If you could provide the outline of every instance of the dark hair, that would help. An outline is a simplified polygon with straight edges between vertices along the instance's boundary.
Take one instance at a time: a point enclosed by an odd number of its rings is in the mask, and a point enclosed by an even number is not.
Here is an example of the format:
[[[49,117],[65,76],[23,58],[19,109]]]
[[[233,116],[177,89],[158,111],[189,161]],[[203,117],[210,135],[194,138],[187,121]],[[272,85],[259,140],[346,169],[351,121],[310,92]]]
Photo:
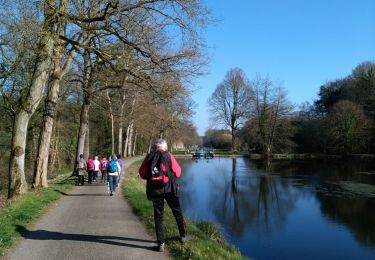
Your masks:
[[[156,151],[157,149],[157,147],[154,143],[151,147],[150,151],[151,153]]]
[[[117,154],[117,159],[121,159],[121,155],[119,154]]]
[[[79,154],[81,155],[78,157],[83,158],[83,154]]]

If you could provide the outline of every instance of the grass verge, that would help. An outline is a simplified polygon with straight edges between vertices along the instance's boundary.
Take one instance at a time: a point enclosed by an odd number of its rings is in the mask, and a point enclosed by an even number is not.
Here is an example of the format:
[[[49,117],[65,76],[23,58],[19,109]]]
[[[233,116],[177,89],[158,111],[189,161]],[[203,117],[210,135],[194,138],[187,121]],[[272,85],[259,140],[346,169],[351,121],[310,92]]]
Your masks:
[[[241,154],[237,151],[233,151],[221,149],[215,149],[211,151],[215,154],[213,155],[237,155]]]
[[[224,240],[218,229],[210,222],[195,223],[185,217],[187,226],[188,236],[192,238],[186,244],[181,244],[178,240],[179,235],[175,220],[170,209],[166,205],[164,216],[164,222],[167,248],[176,259],[245,259],[234,246],[228,245]],[[145,193],[145,182],[138,177],[138,170],[142,161],[137,161],[130,166],[126,173],[122,188],[125,197],[135,213],[145,225],[151,235],[155,234],[154,228],[153,211],[152,203],[147,200]]]
[[[49,187],[35,190],[22,195],[8,202],[4,207],[0,209],[0,256],[4,255],[7,249],[16,243],[18,237],[22,236],[22,230],[24,230],[28,224],[40,217],[46,210],[48,205],[60,198],[64,192],[70,189],[74,186],[74,179],[69,178],[70,174],[66,174],[60,175],[49,183]]]

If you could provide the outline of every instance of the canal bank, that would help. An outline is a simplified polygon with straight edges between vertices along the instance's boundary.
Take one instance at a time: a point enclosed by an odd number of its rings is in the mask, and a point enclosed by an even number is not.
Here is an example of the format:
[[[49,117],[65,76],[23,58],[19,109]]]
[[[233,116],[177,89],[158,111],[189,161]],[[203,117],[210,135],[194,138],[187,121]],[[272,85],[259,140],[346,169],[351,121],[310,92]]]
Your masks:
[[[165,210],[164,222],[167,240],[166,241],[167,247],[173,256],[178,259],[245,259],[235,247],[226,243],[223,237],[215,226],[208,222],[196,223],[186,218],[189,241],[182,245],[178,240],[178,232],[174,217],[167,206]],[[139,178],[138,171],[141,162],[139,161],[131,166],[124,176],[125,176],[122,187],[124,196],[133,209],[133,211],[145,225],[150,234],[154,236],[154,224],[152,203],[147,200],[145,192],[145,182]]]

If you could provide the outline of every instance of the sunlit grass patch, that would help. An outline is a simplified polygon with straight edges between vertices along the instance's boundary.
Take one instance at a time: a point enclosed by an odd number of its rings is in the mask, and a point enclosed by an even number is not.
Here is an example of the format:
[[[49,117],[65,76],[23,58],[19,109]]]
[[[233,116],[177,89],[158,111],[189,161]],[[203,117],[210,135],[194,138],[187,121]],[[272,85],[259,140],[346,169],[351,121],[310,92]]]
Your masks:
[[[7,203],[0,211],[0,256],[4,255],[5,251],[13,245],[14,245],[18,237],[22,236],[22,231],[25,230],[26,226],[39,217],[46,211],[48,205],[60,198],[62,196],[63,192],[74,187],[74,180],[68,176],[71,174],[65,174],[63,175],[59,175],[57,179],[51,181],[48,188],[38,189],[20,196]]]

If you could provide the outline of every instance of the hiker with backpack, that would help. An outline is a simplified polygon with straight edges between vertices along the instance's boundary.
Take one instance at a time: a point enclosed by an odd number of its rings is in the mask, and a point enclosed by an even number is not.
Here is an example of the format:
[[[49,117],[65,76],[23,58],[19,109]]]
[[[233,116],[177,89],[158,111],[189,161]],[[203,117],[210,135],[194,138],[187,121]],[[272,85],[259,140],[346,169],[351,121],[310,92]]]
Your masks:
[[[94,160],[93,160],[91,155],[90,155],[86,163],[87,163],[88,179],[88,183],[91,184],[92,184],[93,177],[93,173],[95,168]]]
[[[83,158],[83,154],[80,154],[80,158],[78,159],[76,163],[77,175],[77,184],[79,187],[80,183],[83,187],[84,183],[84,175],[86,171],[87,167],[86,162]]]
[[[97,181],[99,169],[100,167],[100,161],[98,160],[98,156],[95,156],[94,165],[93,180],[95,182]]]
[[[108,161],[105,156],[100,162],[101,179],[101,183],[103,183],[103,179],[106,183],[107,181],[107,173],[109,161]]]
[[[118,162],[117,161],[117,157],[114,155],[112,155],[110,159],[111,159],[108,165],[108,179],[110,195],[111,196],[116,192],[117,182],[118,177],[121,171],[121,168]]]
[[[165,237],[163,224],[164,200],[166,201],[169,207],[170,207],[175,218],[178,226],[180,237],[180,243],[186,243],[186,225],[183,216],[180,204],[178,191],[179,189],[176,179],[181,176],[181,169],[174,156],[167,151],[167,145],[166,141],[162,139],[156,140],[154,148],[152,152],[146,156],[139,170],[140,177],[147,180],[146,189],[147,198],[152,201],[154,210],[154,216],[155,228],[158,245],[158,249],[160,252],[164,252],[165,241]]]

